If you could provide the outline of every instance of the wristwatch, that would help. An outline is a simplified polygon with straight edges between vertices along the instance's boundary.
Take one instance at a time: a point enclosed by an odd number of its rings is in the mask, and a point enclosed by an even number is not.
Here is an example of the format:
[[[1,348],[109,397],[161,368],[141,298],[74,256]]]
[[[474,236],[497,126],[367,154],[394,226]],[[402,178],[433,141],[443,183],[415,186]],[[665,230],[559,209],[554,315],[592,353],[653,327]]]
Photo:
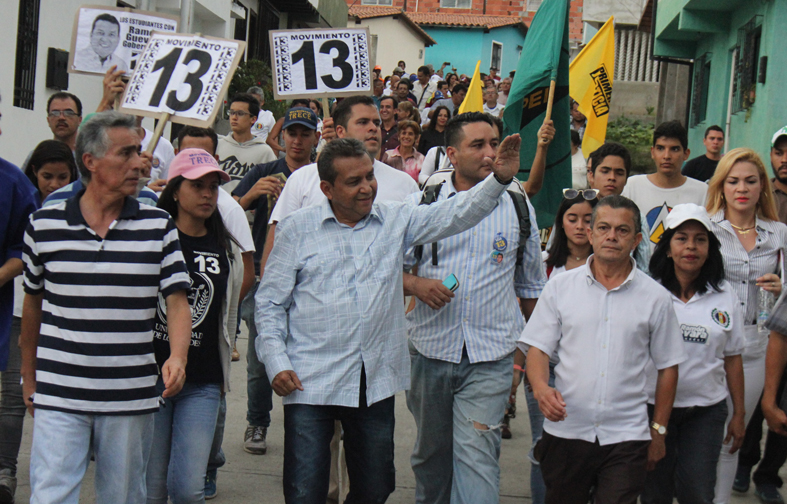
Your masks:
[[[650,428],[655,430],[658,434],[662,435],[666,435],[667,434],[667,430],[665,426],[659,424],[654,421],[650,423]]]

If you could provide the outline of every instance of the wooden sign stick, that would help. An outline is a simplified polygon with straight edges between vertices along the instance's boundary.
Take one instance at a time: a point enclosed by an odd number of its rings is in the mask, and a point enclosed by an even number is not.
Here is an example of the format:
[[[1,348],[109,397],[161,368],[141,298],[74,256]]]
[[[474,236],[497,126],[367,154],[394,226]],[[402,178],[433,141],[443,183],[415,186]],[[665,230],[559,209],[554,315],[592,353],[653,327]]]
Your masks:
[[[145,152],[152,154],[156,147],[163,132],[163,130],[170,118],[170,113],[166,112],[162,112],[158,120],[158,123],[153,134],[153,136]]]

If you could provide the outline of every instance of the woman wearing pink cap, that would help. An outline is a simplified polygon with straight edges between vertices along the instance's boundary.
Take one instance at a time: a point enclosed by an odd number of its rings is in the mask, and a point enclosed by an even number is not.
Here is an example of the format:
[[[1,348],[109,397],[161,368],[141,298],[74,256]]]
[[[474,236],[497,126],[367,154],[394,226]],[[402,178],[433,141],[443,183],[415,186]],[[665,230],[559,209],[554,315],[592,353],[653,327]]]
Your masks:
[[[237,318],[237,311],[243,273],[240,251],[234,239],[225,227],[217,208],[219,185],[230,177],[220,169],[214,157],[200,149],[183,149],[170,164],[168,182],[159,199],[158,206],[171,214],[178,229],[181,248],[190,273],[191,287],[188,297],[192,312],[192,336],[186,369],[186,384],[177,396],[162,400],[162,406],[155,417],[154,440],[147,471],[147,502],[166,504],[168,497],[174,503],[204,503],[205,473],[213,439],[221,395],[229,390],[230,360]],[[154,346],[157,363],[161,365],[167,359],[169,351],[165,303],[159,301],[154,332]],[[160,379],[156,386],[163,392],[163,385]]]

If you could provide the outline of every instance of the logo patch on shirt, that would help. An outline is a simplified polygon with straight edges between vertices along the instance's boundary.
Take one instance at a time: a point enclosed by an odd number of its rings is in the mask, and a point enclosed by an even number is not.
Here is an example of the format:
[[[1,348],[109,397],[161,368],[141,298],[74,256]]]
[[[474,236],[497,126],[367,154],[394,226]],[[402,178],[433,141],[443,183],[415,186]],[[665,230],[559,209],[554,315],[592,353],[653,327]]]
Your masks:
[[[502,252],[506,250],[507,246],[507,241],[505,237],[501,233],[497,233],[494,238],[493,247],[495,251]]]
[[[503,260],[503,256],[502,252],[495,250],[497,251],[493,251],[490,255],[490,260],[491,258],[492,262],[497,264],[501,264]]]
[[[706,344],[708,339],[709,333],[708,329],[704,326],[695,325],[681,324],[681,328],[684,341],[690,343]]]
[[[715,307],[712,311],[712,319],[719,325],[724,329],[728,329],[730,327],[731,319],[729,314],[725,311],[720,310]]]

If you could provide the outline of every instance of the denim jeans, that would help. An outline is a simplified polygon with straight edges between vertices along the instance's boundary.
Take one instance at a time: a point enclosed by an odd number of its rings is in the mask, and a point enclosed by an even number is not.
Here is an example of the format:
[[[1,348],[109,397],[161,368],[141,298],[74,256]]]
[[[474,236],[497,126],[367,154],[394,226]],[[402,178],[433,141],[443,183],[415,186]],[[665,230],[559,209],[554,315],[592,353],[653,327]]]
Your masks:
[[[362,371],[359,407],[329,406],[301,404],[289,404],[284,406],[285,443],[283,479],[285,502],[289,504],[325,504],[328,490],[331,457],[330,444],[335,432],[335,420],[341,421],[344,432],[344,443],[349,482],[349,492],[344,504],[383,504],[395,488],[394,445],[394,395],[367,407],[365,375]]]
[[[223,439],[226,421],[226,394],[222,394],[221,396],[214,435],[207,466],[207,471],[214,471],[226,464],[226,458],[222,448]]]
[[[258,360],[255,345],[255,341],[258,334],[255,322],[255,302],[254,298],[259,284],[258,280],[242,302],[241,311],[242,319],[246,322],[249,333],[248,337],[247,362],[247,421],[249,425],[269,428],[271,421],[270,414],[273,408],[272,388],[263,363]]]
[[[159,412],[155,414],[154,441],[147,469],[147,504],[166,504],[168,495],[173,504],[192,503],[204,503],[204,490],[206,469],[214,436],[220,400],[220,384],[196,384],[187,382],[179,393],[173,397],[166,399]],[[160,377],[156,385],[159,393],[164,391],[163,383]]]
[[[545,504],[546,489],[540,465],[535,459],[533,454],[533,450],[539,440],[542,436],[543,430],[544,416],[539,407],[538,402],[529,388],[525,386],[525,395],[527,403],[531,432],[531,449],[528,455],[531,465],[530,477],[531,497],[533,504]],[[556,364],[550,362],[549,367],[549,379],[548,383],[550,387],[555,387],[555,373],[554,371]]]
[[[407,393],[407,405],[414,417],[418,429],[411,462],[416,479],[416,502],[435,504],[493,504],[499,501],[501,427],[510,390],[513,370],[513,353],[498,361],[471,364],[465,352],[459,364],[423,357],[411,343],[409,347],[411,359],[411,388]]]
[[[15,476],[17,468],[17,459],[22,437],[23,425],[26,409],[22,395],[22,388],[20,382],[21,354],[18,344],[21,326],[21,319],[14,316],[11,328],[9,350],[9,357],[6,370],[0,373],[0,471],[9,471],[11,476]]]
[[[154,414],[132,415],[84,415],[40,409],[36,409],[30,465],[31,504],[78,504],[81,484],[90,460],[91,452],[95,457],[95,484],[96,502],[119,504],[144,504],[146,496],[145,477],[153,436]]]
[[[666,454],[657,464],[653,471],[648,472],[644,491],[641,497],[641,504],[672,504],[674,495],[680,504],[712,504],[715,492],[716,470],[724,435],[727,412],[727,404],[724,400],[714,405],[705,407],[695,407],[673,408],[667,428],[668,432],[665,440]],[[648,404],[649,419],[652,419],[654,407]]]

